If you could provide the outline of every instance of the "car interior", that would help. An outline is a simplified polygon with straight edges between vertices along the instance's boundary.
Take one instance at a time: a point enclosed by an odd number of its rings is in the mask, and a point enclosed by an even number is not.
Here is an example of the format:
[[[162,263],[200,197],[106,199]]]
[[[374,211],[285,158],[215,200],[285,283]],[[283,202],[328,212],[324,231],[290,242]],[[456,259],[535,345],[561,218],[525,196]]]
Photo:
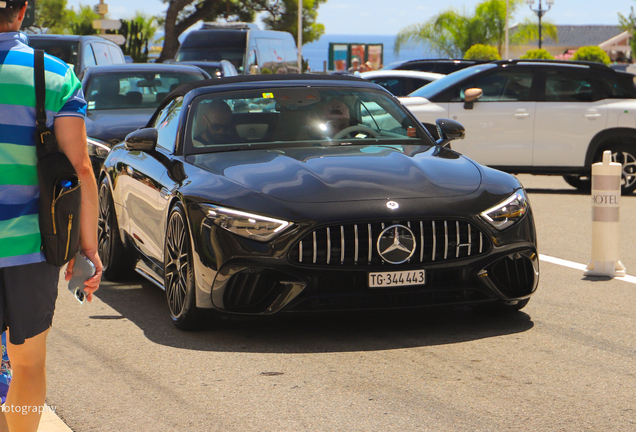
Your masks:
[[[272,93],[255,94],[223,99],[222,103],[228,106],[231,111],[231,122],[229,134],[215,140],[207,130],[215,120],[208,107],[218,103],[220,99],[205,96],[195,104],[192,126],[192,143],[194,147],[203,147],[221,144],[252,143],[259,143],[283,141],[328,141],[338,139],[356,140],[383,137],[412,139],[414,128],[408,133],[410,119],[399,109],[386,109],[392,101],[383,102],[382,98],[387,98],[385,94],[369,96],[348,91],[328,92],[313,90],[277,90]]]

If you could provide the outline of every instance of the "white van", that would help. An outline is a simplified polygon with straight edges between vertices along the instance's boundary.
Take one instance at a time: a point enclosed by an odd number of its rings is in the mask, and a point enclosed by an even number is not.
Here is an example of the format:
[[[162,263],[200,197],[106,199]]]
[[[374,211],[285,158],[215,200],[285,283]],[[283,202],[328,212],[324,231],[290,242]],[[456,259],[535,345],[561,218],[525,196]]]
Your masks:
[[[234,64],[240,74],[299,73],[298,56],[294,38],[290,33],[270,30],[259,30],[256,24],[246,23],[205,23],[201,29],[190,32],[182,43],[176,55],[176,61],[214,61],[227,60]]]

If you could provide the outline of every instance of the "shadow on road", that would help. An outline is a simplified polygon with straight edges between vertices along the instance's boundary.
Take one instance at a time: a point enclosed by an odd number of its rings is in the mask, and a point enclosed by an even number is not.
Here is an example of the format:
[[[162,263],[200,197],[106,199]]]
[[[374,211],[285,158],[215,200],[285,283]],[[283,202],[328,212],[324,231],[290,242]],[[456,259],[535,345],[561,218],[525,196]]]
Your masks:
[[[575,189],[563,189],[541,188],[526,188],[526,192],[530,194],[547,194],[570,195],[590,195],[590,191],[583,191]]]
[[[523,332],[531,329],[535,325],[527,314],[520,312],[497,316],[476,312],[468,308],[432,308],[415,311],[402,311],[299,315],[257,318],[208,318],[200,331],[186,332],[176,329],[171,322],[164,292],[150,283],[142,280],[136,280],[126,284],[103,282],[96,296],[122,315],[94,315],[89,318],[98,320],[126,318],[140,328],[148,339],[158,344],[189,350],[228,352],[289,353],[312,353],[383,350],[451,344]]]

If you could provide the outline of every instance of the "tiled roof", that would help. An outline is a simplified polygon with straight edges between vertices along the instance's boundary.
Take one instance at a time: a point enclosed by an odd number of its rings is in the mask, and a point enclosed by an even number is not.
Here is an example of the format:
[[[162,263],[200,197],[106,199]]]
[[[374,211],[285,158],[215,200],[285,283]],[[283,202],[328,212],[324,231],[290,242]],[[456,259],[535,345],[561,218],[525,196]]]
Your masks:
[[[565,46],[575,48],[586,46],[598,45],[618,35],[624,31],[619,26],[613,25],[556,25],[558,34],[558,41],[555,41],[544,34],[543,38],[542,45],[547,46]],[[537,40],[526,43],[530,45],[536,44]]]

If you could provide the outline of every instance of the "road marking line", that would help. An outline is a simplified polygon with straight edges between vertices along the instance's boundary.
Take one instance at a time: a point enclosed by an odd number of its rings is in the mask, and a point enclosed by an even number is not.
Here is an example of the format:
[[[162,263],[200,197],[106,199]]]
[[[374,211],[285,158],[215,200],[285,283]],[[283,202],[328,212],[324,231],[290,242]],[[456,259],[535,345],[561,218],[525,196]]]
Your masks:
[[[540,254],[539,256],[540,260],[554,264],[559,265],[570,268],[583,271],[586,269],[586,265],[558,258]],[[634,284],[636,284],[636,276],[627,275],[623,277],[615,277],[614,279]]]

